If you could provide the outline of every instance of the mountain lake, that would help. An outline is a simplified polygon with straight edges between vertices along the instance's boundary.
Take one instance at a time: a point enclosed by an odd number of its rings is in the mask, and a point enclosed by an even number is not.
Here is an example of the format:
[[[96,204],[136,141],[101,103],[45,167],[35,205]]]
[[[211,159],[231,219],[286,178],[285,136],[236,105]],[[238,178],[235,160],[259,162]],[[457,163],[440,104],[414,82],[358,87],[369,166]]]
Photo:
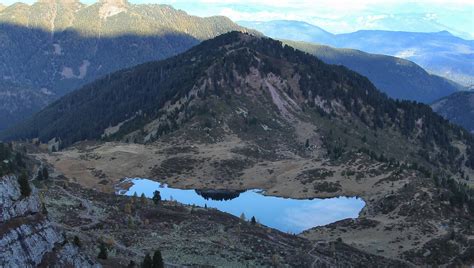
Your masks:
[[[194,205],[202,207],[215,208],[221,211],[240,217],[243,213],[248,221],[253,215],[259,223],[281,231],[296,234],[308,229],[329,224],[341,220],[351,218],[357,218],[365,203],[361,198],[355,197],[347,197],[343,196],[331,198],[295,199],[264,195],[264,191],[254,189],[243,191],[213,190],[188,190],[172,188],[165,184],[152,180],[141,178],[126,178],[121,184],[127,183],[131,185],[127,190],[118,190],[116,194],[132,196],[136,193],[139,197],[143,193],[147,198],[152,198],[155,190],[159,190],[162,200],[174,200],[183,204]]]

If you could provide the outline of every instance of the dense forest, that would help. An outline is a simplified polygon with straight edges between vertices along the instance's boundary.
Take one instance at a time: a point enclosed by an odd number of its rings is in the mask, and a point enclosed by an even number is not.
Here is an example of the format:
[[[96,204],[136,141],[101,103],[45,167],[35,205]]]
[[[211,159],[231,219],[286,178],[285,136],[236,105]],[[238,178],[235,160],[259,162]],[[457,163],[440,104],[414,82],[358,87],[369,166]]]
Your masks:
[[[26,168],[25,157],[23,153],[14,151],[12,143],[0,143],[0,176],[18,172],[19,171]]]
[[[135,4],[124,1],[100,1],[87,5],[78,0],[66,1],[38,1],[29,5],[18,2],[0,11],[0,23],[1,43],[0,57],[5,64],[0,65],[1,79],[17,86],[6,88],[0,81],[0,131],[39,111],[54,100],[109,73],[150,61],[164,59],[183,52],[202,41],[233,30],[247,31],[244,27],[239,26],[226,17],[218,16],[203,18],[187,14],[168,5],[148,4]],[[110,15],[107,11],[114,10]]]
[[[469,131],[472,132],[474,131],[474,92],[470,91],[460,91],[452,94],[446,97],[440,99],[431,104],[432,109],[445,118],[454,123],[464,127]]]

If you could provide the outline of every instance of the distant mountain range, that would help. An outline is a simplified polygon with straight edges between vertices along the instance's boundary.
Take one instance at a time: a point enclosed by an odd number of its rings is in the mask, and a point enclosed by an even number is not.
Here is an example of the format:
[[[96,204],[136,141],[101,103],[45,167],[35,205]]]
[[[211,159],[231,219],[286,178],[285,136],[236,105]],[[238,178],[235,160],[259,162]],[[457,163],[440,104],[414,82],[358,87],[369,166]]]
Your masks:
[[[446,31],[429,33],[382,31],[376,30],[364,30],[346,34],[332,34],[319,27],[300,21],[270,21],[266,22],[250,21],[240,21],[240,25],[260,31],[266,35],[275,38],[309,42],[327,45],[340,48],[347,48],[358,49],[366,52],[373,53],[390,55],[411,60],[418,64],[430,72],[450,79],[470,88],[474,86],[474,42],[473,40],[465,40],[455,36]]]
[[[418,102],[430,103],[440,98],[462,89],[463,87],[447,79],[427,73],[424,69],[411,61],[395,57],[383,55],[366,53],[355,49],[346,49],[334,48],[327,46],[304,42],[284,41],[286,43],[296,48],[314,55],[325,62],[330,64],[343,65],[369,78],[374,85],[380,90],[393,98],[420,101]]]
[[[18,105],[13,109],[10,104],[0,104],[4,109],[0,110],[0,117],[12,119],[0,122],[0,130],[35,111],[44,104],[108,73],[148,61],[166,58],[184,51],[204,40],[232,30],[246,31],[246,29],[234,23],[226,17],[216,17],[202,18],[189,15],[168,5],[133,5],[124,0],[103,0],[91,5],[85,5],[76,0],[43,0],[31,5],[17,3],[0,10],[0,78],[9,84],[35,91],[36,105],[23,105],[31,102],[31,96],[13,90],[0,84],[0,90],[9,92],[9,99],[13,98]],[[21,116],[13,115],[20,112]]]
[[[474,35],[468,25],[458,27],[461,25],[451,25],[438,16],[437,12],[432,13],[412,12],[403,12],[391,10],[376,10],[372,9],[370,10],[347,13],[339,19],[318,17],[312,18],[312,24],[321,26],[327,29],[331,32],[354,32],[362,29],[367,30],[402,31],[408,29],[412,32],[435,32],[448,31],[456,36],[460,37],[467,40],[474,40]],[[456,20],[469,24],[470,19],[468,15],[473,11],[467,10],[460,10],[455,13],[457,17]],[[409,5],[412,10],[426,10],[426,3],[420,2],[414,2]],[[342,26],[337,28],[338,24]]]
[[[458,92],[443,98],[435,102],[431,105],[432,109],[444,117],[452,122],[464,127],[472,133],[474,132],[474,92]]]

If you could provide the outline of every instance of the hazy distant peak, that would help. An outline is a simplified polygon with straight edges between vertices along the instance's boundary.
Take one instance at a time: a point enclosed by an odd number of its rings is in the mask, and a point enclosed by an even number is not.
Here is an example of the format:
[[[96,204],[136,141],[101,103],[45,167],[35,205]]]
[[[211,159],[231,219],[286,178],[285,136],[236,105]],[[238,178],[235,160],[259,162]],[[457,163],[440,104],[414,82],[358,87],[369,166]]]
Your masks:
[[[293,20],[274,20],[270,21],[238,21],[237,23],[242,26],[249,28],[258,30],[268,36],[274,38],[290,40],[313,42],[316,40],[319,42],[331,43],[334,37],[332,33],[328,32],[323,29],[319,27],[306,22]]]
[[[446,30],[442,30],[444,31],[439,31],[438,34],[442,35],[451,36],[455,37],[452,33]]]

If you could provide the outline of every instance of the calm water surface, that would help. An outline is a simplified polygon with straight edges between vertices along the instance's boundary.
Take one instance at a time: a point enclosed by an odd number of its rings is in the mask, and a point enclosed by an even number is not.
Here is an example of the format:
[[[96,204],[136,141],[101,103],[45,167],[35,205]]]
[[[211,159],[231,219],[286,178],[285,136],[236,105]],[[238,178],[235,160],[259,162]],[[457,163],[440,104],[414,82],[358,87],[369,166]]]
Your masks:
[[[226,195],[219,192],[218,193],[196,190],[186,190],[171,188],[164,184],[147,179],[137,178],[129,178],[125,180],[134,183],[128,190],[120,190],[118,194],[133,196],[135,192],[139,197],[143,192],[147,197],[151,198],[155,190],[160,191],[163,200],[175,200],[181,203],[213,208],[232,214],[238,217],[243,213],[248,220],[253,216],[262,224],[285,232],[298,233],[310,228],[324,225],[348,218],[357,218],[360,211],[365,206],[365,202],[361,199],[356,197],[341,197],[322,199],[294,199],[270,196],[263,195],[261,190],[249,190],[242,192],[237,192],[229,193],[226,200],[222,200]],[[214,200],[211,198],[219,198],[220,200]]]

